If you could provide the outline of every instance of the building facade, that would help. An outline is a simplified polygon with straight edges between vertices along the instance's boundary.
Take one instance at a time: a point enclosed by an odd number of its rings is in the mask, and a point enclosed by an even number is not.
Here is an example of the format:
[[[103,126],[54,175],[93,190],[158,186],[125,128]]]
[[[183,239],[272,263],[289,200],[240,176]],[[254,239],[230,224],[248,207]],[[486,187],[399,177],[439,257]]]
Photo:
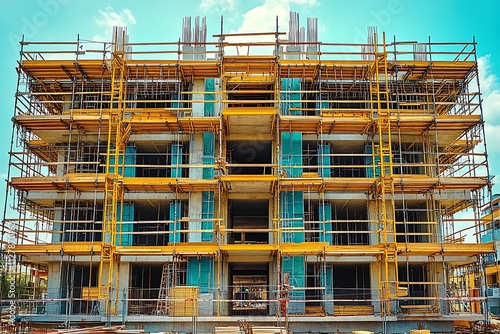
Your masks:
[[[308,20],[307,39],[293,19],[286,40],[283,32],[213,35],[214,42],[207,42],[204,21],[184,19],[182,41],[170,43],[130,43],[124,29],[115,29],[113,42],[103,44],[22,42],[9,175],[9,206],[3,222],[7,236],[15,232],[17,261],[30,277],[26,300],[19,303],[19,314],[38,323],[122,323],[149,331],[212,332],[216,326],[235,325],[242,319],[259,326],[284,325],[294,332],[367,330],[381,332],[404,332],[422,327],[441,332],[453,331],[454,319],[484,320],[485,299],[479,291],[476,300],[450,295],[452,276],[460,268],[481,268],[484,256],[494,251],[494,242],[478,243],[483,231],[479,214],[491,198],[480,94],[478,90],[476,43],[448,43],[391,41],[371,28],[366,44],[318,43],[316,19]],[[459,219],[455,215],[472,211],[475,218]],[[478,291],[485,283],[478,269]]]

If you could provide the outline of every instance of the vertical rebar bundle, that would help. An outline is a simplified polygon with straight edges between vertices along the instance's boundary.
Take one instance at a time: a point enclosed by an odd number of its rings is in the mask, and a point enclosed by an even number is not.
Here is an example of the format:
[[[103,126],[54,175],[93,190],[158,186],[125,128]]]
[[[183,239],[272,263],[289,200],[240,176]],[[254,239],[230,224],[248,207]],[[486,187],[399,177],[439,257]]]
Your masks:
[[[206,43],[206,39],[207,35],[206,34],[207,28],[206,21],[206,17],[203,17],[200,23],[200,16],[195,17],[194,27],[192,27],[191,22],[191,17],[186,17],[183,19],[182,36],[182,43],[186,43],[193,46],[202,46]]]

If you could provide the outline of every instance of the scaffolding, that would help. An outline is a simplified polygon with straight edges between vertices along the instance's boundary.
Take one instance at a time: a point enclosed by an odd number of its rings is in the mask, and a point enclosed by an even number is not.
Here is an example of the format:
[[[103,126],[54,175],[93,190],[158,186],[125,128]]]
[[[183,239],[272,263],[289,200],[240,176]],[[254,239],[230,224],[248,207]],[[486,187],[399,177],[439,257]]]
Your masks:
[[[470,91],[477,76],[476,41],[461,43],[389,41],[371,27],[365,44],[317,42],[317,21],[308,20],[307,39],[298,27],[298,14],[291,22],[292,39],[285,40],[281,31],[258,33],[213,35],[217,42],[206,42],[206,23],[184,21],[182,41],[170,43],[130,43],[125,29],[116,28],[112,43],[61,42],[55,43],[22,41],[9,168],[9,188],[4,209],[3,246],[13,234],[18,268],[30,268],[27,280],[34,291],[18,308],[32,314],[35,305],[44,304],[42,314],[65,314],[68,324],[84,314],[95,321],[116,322],[119,315],[216,316],[264,315],[274,319],[304,314],[319,315],[374,316],[387,332],[388,317],[466,313],[472,320],[485,315],[484,277],[477,271],[475,282],[458,283],[457,273],[481,269],[484,256],[495,251],[495,242],[481,242],[492,226],[481,212],[491,201],[491,180],[489,176],[480,92]],[[276,41],[255,44],[236,40],[241,37],[262,36]],[[473,217],[456,218],[463,211],[473,212]],[[53,60],[54,53],[64,59]]]

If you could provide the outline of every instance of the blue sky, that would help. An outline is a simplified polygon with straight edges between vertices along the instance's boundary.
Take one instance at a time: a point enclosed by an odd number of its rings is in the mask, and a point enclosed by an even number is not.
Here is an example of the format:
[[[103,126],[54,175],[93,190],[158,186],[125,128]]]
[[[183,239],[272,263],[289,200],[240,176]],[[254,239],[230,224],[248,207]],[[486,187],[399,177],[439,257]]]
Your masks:
[[[112,25],[128,25],[131,42],[156,41],[177,41],[181,35],[182,17],[187,16],[207,16],[209,42],[220,30],[220,15],[224,16],[225,32],[238,31],[274,31],[276,14],[280,17],[280,31],[288,31],[288,10],[298,11],[301,16],[301,24],[305,25],[305,17],[317,17],[319,21],[319,40],[325,42],[360,42],[367,25],[377,25],[379,33],[384,30],[390,40],[394,34],[400,40],[410,40],[427,41],[430,35],[433,41],[460,42],[471,41],[474,35],[477,41],[483,94],[488,146],[492,175],[500,175],[500,118],[494,117],[500,110],[500,85],[498,72],[500,68],[500,55],[498,41],[500,30],[500,2],[496,0],[487,0],[479,2],[465,1],[398,0],[380,1],[278,0],[215,0],[149,1],[115,0],[106,1],[90,0],[82,1],[60,0],[18,0],[3,2],[0,23],[0,37],[1,41],[0,64],[2,76],[0,83],[0,123],[2,127],[0,134],[0,177],[4,180],[7,172],[8,151],[10,146],[11,118],[13,114],[16,79],[15,67],[19,56],[19,41],[23,33],[28,41],[76,41],[78,33],[82,39],[95,40],[110,40]],[[1,185],[0,201],[3,205],[5,188]],[[494,189],[500,193],[500,176]]]

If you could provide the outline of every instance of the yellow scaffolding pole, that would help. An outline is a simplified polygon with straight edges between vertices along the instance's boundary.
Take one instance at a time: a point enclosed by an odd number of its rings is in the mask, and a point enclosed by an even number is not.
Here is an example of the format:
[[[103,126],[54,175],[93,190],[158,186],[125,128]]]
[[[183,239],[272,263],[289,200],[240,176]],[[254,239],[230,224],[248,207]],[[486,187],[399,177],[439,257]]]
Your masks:
[[[125,72],[124,49],[123,45],[118,45],[118,30],[115,30],[115,40],[112,61],[110,116],[108,126],[107,151],[106,164],[106,180],[105,184],[103,221],[102,234],[101,251],[99,273],[99,300],[105,302],[105,314],[109,316],[117,313],[117,304],[111,302],[111,294],[114,288],[118,292],[119,280],[115,280],[113,276],[116,257],[115,251],[117,220],[117,206],[122,204],[123,198],[123,191],[122,182],[124,169],[123,166],[123,159],[124,145],[122,135],[122,127],[124,104],[124,100],[126,92],[124,80]],[[125,30],[122,35],[120,41],[125,41]],[[114,280],[116,285],[113,285]]]

